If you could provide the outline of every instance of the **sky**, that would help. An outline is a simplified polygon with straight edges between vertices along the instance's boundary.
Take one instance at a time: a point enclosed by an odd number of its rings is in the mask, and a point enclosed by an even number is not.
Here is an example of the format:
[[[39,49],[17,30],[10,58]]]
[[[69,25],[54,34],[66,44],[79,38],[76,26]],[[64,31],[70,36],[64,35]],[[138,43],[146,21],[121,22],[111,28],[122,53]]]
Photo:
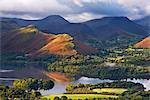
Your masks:
[[[40,19],[46,17],[50,15],[59,15],[63,17],[71,22],[81,22],[97,18],[100,18],[108,16],[125,16],[131,19],[137,19],[150,15],[150,0],[0,0],[0,17],[22,18],[25,19]]]

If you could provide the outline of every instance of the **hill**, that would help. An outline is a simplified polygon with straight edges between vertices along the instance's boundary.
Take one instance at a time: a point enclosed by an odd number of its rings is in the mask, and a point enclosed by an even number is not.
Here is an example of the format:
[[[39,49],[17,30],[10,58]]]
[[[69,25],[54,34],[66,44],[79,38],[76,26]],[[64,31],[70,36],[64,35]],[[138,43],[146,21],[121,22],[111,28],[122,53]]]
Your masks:
[[[50,54],[67,55],[74,55],[80,52],[81,49],[79,48],[77,51],[75,48],[76,46],[73,41],[74,41],[73,37],[67,34],[50,34],[39,31],[35,26],[31,25],[29,25],[25,27],[20,27],[16,25],[16,28],[14,25],[16,24],[13,22],[9,22],[7,23],[3,23],[2,25],[3,29],[2,34],[2,46],[1,51],[4,52],[18,52],[29,53],[33,55],[43,55]],[[4,27],[8,25],[9,25],[10,30],[7,30],[7,26],[6,28]],[[83,47],[82,49],[84,49]]]
[[[145,27],[149,32],[150,34],[150,16],[146,16],[146,17],[140,19],[134,20],[134,22]]]
[[[14,21],[19,24],[17,25],[24,26],[31,25],[31,24],[35,26],[41,31],[47,33],[58,34],[58,33],[60,34],[67,33],[72,36],[76,39],[78,40],[82,40],[82,41],[86,39],[86,37],[91,38],[93,37],[93,31],[87,26],[81,23],[71,23],[66,20],[62,17],[58,15],[51,15],[53,16],[49,16],[45,18],[37,20],[28,20],[13,18],[3,18],[1,19],[7,21],[9,20]]]
[[[139,19],[133,21],[136,23],[144,26],[148,26],[149,28],[150,24],[150,16],[146,16],[146,17]]]
[[[96,19],[85,22],[83,23],[85,24],[90,27],[90,28],[94,30],[94,31],[99,37],[100,38],[105,39],[109,39],[111,37],[115,37],[119,35],[130,36],[143,36],[148,34],[146,30],[145,31],[145,27],[139,25],[133,22],[126,17],[105,17],[101,19]]]
[[[134,47],[139,48],[150,48],[150,36],[148,37],[147,37],[142,40],[134,45]]]
[[[148,32],[146,28],[145,27],[135,23],[127,18],[128,17],[105,17],[100,19],[96,19],[90,20],[86,22],[80,23],[71,23],[62,17],[58,15],[52,15],[45,18],[37,20],[26,20],[14,18],[2,18],[2,20],[10,20],[15,21],[21,26],[26,26],[31,24],[35,26],[41,31],[43,32],[56,34],[61,33],[67,33],[72,36],[76,39],[82,41],[88,40],[91,39],[95,39],[102,40],[109,39],[113,36],[114,37],[117,35],[124,35],[143,36],[147,36]]]
[[[83,44],[87,46],[90,52],[91,50],[92,49],[88,47],[91,46],[89,47],[100,48],[110,48],[114,47],[115,48],[126,47],[135,43],[145,37],[149,36],[147,28],[134,22],[130,20],[126,17],[106,17],[99,19],[95,19],[81,23],[71,23],[62,17],[58,15],[53,15],[42,19],[36,20],[28,20],[13,18],[1,18],[1,20],[9,23],[13,22],[19,26],[20,27],[24,27],[31,24],[35,26],[38,30],[48,34],[50,33],[55,35],[56,34],[61,34],[65,33],[71,36],[75,40],[79,42],[78,44],[80,45]],[[43,50],[46,48],[44,47],[42,50]],[[50,46],[52,45],[50,44],[49,44]]]

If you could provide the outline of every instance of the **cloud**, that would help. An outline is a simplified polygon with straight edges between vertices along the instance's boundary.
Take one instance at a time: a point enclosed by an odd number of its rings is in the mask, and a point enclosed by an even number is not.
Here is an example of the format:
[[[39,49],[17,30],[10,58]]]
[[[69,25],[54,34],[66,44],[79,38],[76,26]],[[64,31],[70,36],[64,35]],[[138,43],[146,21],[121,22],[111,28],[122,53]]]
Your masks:
[[[71,14],[64,17],[71,22],[83,22],[88,20],[92,20],[92,19],[104,17],[104,15],[97,15],[90,13],[88,13],[84,12],[86,13],[76,14]]]
[[[135,19],[136,18],[140,18],[141,17],[150,15],[150,8],[149,10],[150,4],[150,0],[118,0],[118,3],[122,5],[131,11],[129,12],[128,17]]]
[[[106,2],[102,1],[104,2],[94,2],[91,4],[90,2],[86,2],[82,4],[85,6],[81,7],[87,12],[90,12],[95,14],[99,14],[112,15],[117,15],[115,16],[120,15],[126,15],[124,14],[128,13],[128,9],[125,9],[125,7],[115,2],[108,2],[104,1]]]
[[[140,18],[145,16],[150,15],[150,0],[1,0],[0,7],[0,16],[5,17],[15,17],[29,19],[36,19],[45,17],[49,15],[60,15],[71,21],[76,22],[84,21],[87,20],[101,17],[106,16],[126,16],[132,19]]]
[[[34,18],[35,17],[42,17],[55,14],[65,14],[70,12],[70,9],[66,6],[68,5],[62,5],[58,2],[56,1],[58,0],[1,0],[0,7],[0,16],[6,16],[10,17],[12,16],[21,17],[26,15],[30,16]]]

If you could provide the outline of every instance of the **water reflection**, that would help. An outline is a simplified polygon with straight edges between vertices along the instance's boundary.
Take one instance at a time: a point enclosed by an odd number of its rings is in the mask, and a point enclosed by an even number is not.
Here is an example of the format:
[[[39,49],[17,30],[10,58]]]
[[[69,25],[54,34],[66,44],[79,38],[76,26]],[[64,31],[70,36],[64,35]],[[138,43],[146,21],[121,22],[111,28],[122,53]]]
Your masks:
[[[145,79],[134,79],[130,80],[132,79],[128,79],[126,80],[122,80],[125,81],[131,81],[131,82],[143,84],[146,89],[146,90],[150,90],[150,78],[149,80]]]
[[[15,70],[6,70],[0,69],[0,73],[2,73],[11,72]]]
[[[50,90],[40,90],[41,94],[44,95],[57,94],[65,93],[67,91],[65,89],[68,84],[71,84],[69,82],[65,83],[61,83],[55,82],[55,86]]]
[[[73,83],[71,84],[76,84],[80,83],[85,84],[93,84],[105,82],[112,82],[116,80],[108,80],[110,79],[103,80],[96,78],[81,77],[81,78],[73,82],[67,83],[61,83],[55,82],[55,85],[53,89],[45,91],[42,90],[41,93],[43,95],[56,94],[65,93],[66,92],[65,88],[67,85],[68,84]],[[135,83],[139,83],[143,84],[146,89],[146,90],[150,90],[150,80],[140,79],[136,79],[130,80],[132,79],[128,79],[126,80],[121,80],[124,81],[130,81]]]

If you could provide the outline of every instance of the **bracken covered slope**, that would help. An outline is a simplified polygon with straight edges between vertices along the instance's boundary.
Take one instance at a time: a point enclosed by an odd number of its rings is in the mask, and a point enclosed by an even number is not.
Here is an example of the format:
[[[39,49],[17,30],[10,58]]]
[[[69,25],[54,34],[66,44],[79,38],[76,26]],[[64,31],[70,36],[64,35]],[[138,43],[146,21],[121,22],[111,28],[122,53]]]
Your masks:
[[[33,56],[40,55],[54,54],[61,55],[75,55],[79,53],[81,53],[80,50],[82,51],[86,51],[81,49],[85,49],[79,46],[76,46],[80,43],[76,44],[74,44],[74,38],[67,34],[57,34],[59,35],[54,34],[50,34],[44,33],[38,30],[35,26],[31,25],[28,26],[19,28],[13,28],[8,31],[6,31],[4,27],[2,33],[2,35],[1,40],[2,38],[2,46],[1,51],[4,52],[20,52],[32,54]],[[80,47],[78,48],[76,50],[76,47]],[[83,45],[84,47],[86,46],[84,45]],[[87,47],[86,49],[88,49]],[[92,50],[91,52],[93,52]]]
[[[150,48],[150,36],[146,38],[139,42],[134,45],[134,47],[139,48]]]

